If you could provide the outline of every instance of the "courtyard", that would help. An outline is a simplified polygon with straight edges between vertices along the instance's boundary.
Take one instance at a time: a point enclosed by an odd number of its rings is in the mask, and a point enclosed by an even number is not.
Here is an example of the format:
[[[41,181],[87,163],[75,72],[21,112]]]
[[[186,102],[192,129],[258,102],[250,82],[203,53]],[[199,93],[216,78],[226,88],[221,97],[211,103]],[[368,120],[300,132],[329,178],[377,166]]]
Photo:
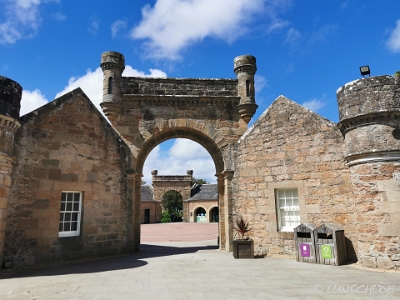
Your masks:
[[[293,259],[268,257],[251,260],[242,259],[238,260],[233,259],[232,253],[218,250],[216,237],[218,224],[166,223],[142,225],[142,240],[141,251],[134,254],[48,267],[16,274],[0,280],[0,299],[36,300],[47,299],[154,299],[305,299],[400,299],[400,273],[367,270],[348,265],[337,267],[297,262]]]

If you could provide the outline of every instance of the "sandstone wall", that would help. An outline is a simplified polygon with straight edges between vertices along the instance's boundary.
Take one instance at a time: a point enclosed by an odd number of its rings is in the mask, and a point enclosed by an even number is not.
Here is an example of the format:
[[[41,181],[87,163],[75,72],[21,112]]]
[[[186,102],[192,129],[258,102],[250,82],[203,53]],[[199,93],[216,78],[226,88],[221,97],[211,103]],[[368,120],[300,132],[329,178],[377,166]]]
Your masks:
[[[350,172],[344,161],[344,142],[342,134],[337,128],[335,124],[304,108],[281,95],[244,135],[238,142],[237,146],[233,184],[233,222],[242,216],[250,223],[251,231],[249,235],[254,241],[255,255],[293,256],[295,252],[293,238],[293,232],[282,232],[278,230],[275,196],[275,190],[283,188],[297,188],[298,192],[300,223],[312,222],[318,225],[325,223],[334,223],[343,225],[346,237],[350,239],[346,245],[349,258],[354,259],[355,224],[354,211],[358,208],[354,205],[350,177]]]
[[[143,224],[145,220],[144,216],[145,214],[145,209],[149,209],[150,211],[150,218],[149,223],[159,223],[161,222],[162,210],[162,206],[161,202],[155,201],[141,201],[141,224]]]
[[[340,120],[338,126],[344,134],[346,147],[344,154],[350,168],[354,193],[356,226],[358,241],[358,256],[362,264],[367,267],[389,269],[400,269],[400,208],[400,79],[392,76],[379,76],[360,79],[346,84],[337,91]]]
[[[355,197],[355,205],[357,209],[355,212],[355,219],[358,238],[358,242],[357,246],[359,259],[364,266],[372,268],[393,269],[400,269],[400,162],[376,162],[356,165],[351,167],[352,179]]]
[[[32,264],[36,262],[48,262],[53,259],[69,259],[97,255],[123,253],[129,249],[132,218],[132,208],[126,194],[125,171],[130,165],[129,150],[112,128],[104,119],[82,91],[78,89],[23,117],[21,121],[22,125],[16,136],[16,143],[14,153],[16,160],[13,176],[13,181],[9,195],[5,257],[15,265]],[[64,191],[78,191],[83,193],[81,232],[80,236],[58,238],[61,194]]]

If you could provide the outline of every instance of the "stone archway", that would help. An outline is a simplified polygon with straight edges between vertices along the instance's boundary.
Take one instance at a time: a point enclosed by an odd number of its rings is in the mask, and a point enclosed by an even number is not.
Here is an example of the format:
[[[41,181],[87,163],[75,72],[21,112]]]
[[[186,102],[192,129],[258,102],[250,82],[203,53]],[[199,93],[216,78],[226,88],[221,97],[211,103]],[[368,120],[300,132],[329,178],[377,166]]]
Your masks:
[[[171,138],[187,138],[199,143],[209,152],[215,163],[219,197],[219,244],[222,249],[230,250],[232,242],[232,225],[231,214],[234,144],[247,129],[247,125],[257,108],[255,102],[254,75],[256,71],[256,58],[247,54],[234,58],[234,71],[238,79],[191,79],[123,77],[122,73],[125,67],[125,59],[122,54],[115,52],[104,52],[101,59],[101,67],[103,71],[103,101],[101,105],[103,111],[124,140],[130,145],[134,159],[127,175],[128,185],[133,189],[126,192],[132,193],[132,219],[133,229],[132,234],[133,248],[139,251],[140,243],[140,210],[141,196],[140,187],[143,167],[145,160],[152,149],[157,145]]]
[[[207,222],[207,213],[206,209],[202,206],[197,206],[194,210],[194,222]],[[200,216],[201,214],[201,218]]]
[[[218,207],[214,206],[215,207],[211,207],[209,210],[208,217],[209,215],[209,220],[210,224],[212,222],[218,222],[219,220],[219,212]]]
[[[152,136],[149,140],[145,142],[140,151],[136,157],[136,174],[142,174],[144,164],[147,157],[156,146],[165,141],[172,138],[186,138],[195,141],[204,147],[209,153],[215,164],[216,174],[219,188],[218,189],[219,199],[218,201],[220,213],[220,218],[219,229],[219,240],[220,248],[223,249],[230,250],[229,245],[232,238],[232,233],[230,227],[224,225],[229,223],[230,215],[230,205],[229,205],[231,194],[231,187],[228,191],[226,187],[230,187],[231,183],[233,171],[227,171],[225,165],[225,161],[229,161],[229,157],[224,159],[225,151],[231,151],[230,145],[226,145],[226,149],[220,149],[216,143],[208,136],[198,130],[188,127],[168,128]],[[191,174],[186,176],[178,176],[182,178],[180,192],[181,190],[186,196],[190,189],[184,188],[186,182],[191,178]],[[140,192],[135,194],[135,206],[139,202],[140,204]],[[160,181],[158,180],[165,176],[158,176],[154,171],[153,180]],[[189,207],[183,210],[188,214],[184,219],[189,219]],[[137,184],[138,186],[140,177],[139,175]],[[137,233],[140,238],[140,231]],[[160,189],[161,194],[164,189]],[[226,190],[230,193],[226,194]]]

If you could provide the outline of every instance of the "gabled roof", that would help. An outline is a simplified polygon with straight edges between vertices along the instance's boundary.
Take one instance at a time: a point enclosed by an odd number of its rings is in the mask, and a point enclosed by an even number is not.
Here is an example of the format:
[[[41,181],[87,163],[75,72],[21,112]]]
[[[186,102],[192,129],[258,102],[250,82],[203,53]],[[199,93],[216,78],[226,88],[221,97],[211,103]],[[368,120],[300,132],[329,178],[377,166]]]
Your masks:
[[[153,196],[154,192],[153,187],[149,185],[142,185],[141,188],[141,201],[155,201]]]
[[[188,200],[218,200],[218,185],[216,184],[198,184],[193,187],[192,186],[191,194],[191,198]]]
[[[280,105],[284,105],[285,103],[297,109],[305,114],[318,118],[321,122],[332,128],[336,127],[336,123],[335,123],[324,117],[299,104],[292,100],[280,94],[274,101],[260,116],[248,130],[242,135],[238,141],[238,144],[245,139],[256,128],[262,124],[265,123],[268,118],[268,115],[273,111],[279,108]]]
[[[98,117],[105,128],[114,135],[119,144],[125,147],[129,148],[129,147],[116,130],[111,125],[101,113],[95,106],[89,98],[84,92],[81,88],[77,88],[72,91],[67,93],[40,107],[20,117],[20,123],[26,123],[33,119],[54,109],[59,109],[60,106],[66,102],[72,100],[77,97],[79,97],[88,103],[90,109]]]

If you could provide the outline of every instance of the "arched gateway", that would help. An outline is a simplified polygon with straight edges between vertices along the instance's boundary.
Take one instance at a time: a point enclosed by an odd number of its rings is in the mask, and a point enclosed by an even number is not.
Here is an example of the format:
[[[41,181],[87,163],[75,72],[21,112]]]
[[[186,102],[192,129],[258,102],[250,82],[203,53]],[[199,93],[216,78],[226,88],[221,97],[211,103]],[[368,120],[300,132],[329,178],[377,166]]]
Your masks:
[[[102,54],[101,65],[103,72],[103,100],[101,106],[105,114],[122,137],[130,146],[134,158],[130,170],[127,175],[133,189],[132,196],[133,233],[134,249],[138,251],[140,243],[140,225],[141,181],[143,166],[146,158],[153,148],[159,144],[171,138],[186,138],[199,143],[209,152],[214,161],[219,189],[219,227],[220,247],[229,251],[232,238],[231,204],[232,194],[233,160],[233,145],[247,129],[247,125],[257,109],[255,102],[254,77],[256,70],[256,58],[249,55],[237,56],[234,61],[234,70],[238,79],[195,79],[153,78],[121,77],[125,66],[125,60],[122,54],[115,52],[106,52]]]

